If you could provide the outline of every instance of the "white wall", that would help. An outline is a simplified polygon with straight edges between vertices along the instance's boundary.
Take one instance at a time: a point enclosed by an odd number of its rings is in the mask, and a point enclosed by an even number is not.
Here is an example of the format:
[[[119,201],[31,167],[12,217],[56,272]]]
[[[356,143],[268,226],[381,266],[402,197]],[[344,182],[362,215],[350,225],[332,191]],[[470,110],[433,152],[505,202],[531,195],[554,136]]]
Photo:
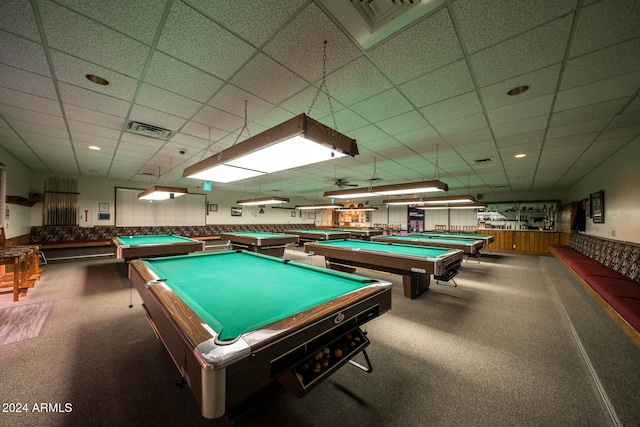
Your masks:
[[[591,218],[587,218],[586,234],[594,235],[629,242],[640,243],[640,138],[636,138],[618,151],[571,188],[568,193],[568,199],[563,202],[567,203],[587,198],[593,193],[604,189],[604,204],[605,222],[601,224],[596,224],[592,222]]]
[[[6,177],[6,186],[7,196],[18,196],[28,198],[30,181],[31,176],[28,168],[2,147],[0,145],[0,162],[5,165]],[[9,211],[9,219],[6,219],[6,225],[5,236],[7,239],[31,233],[30,232],[31,222],[31,208],[13,204],[7,204],[6,207]],[[1,212],[0,215],[5,215],[5,212]]]

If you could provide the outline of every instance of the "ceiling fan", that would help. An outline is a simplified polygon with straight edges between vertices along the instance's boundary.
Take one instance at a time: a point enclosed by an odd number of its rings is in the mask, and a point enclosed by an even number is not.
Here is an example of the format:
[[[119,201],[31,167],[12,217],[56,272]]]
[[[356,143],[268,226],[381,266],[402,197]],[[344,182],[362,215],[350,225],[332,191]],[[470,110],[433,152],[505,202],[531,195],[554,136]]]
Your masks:
[[[336,179],[334,183],[334,185],[338,186],[339,188],[350,187],[358,187],[358,184],[353,184],[347,183],[349,182],[344,179]]]

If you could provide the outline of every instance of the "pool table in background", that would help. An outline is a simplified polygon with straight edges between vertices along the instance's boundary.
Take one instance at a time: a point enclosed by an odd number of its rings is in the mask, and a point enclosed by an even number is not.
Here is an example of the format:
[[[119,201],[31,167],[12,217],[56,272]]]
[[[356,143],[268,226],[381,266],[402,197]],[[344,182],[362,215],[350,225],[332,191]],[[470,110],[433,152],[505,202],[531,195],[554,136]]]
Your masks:
[[[412,234],[423,235],[436,238],[442,238],[440,237],[448,238],[452,237],[453,238],[467,239],[476,240],[483,240],[486,245],[490,244],[494,242],[494,236],[490,235],[479,234],[471,233],[451,233],[432,231],[425,231],[421,232],[410,233]]]
[[[315,229],[302,229],[298,230],[296,229],[294,230],[286,230],[285,233],[289,234],[298,235],[300,243],[319,241],[342,239],[349,239],[351,235],[349,232],[340,230],[340,231],[327,230]]]
[[[437,237],[427,236],[420,234],[409,234],[405,236],[398,235],[386,236],[377,236],[372,239],[377,242],[396,243],[425,246],[447,248],[462,250],[465,255],[477,257],[480,255],[480,251],[484,246],[484,240],[461,239],[453,237]]]
[[[152,326],[168,351],[206,418],[218,418],[273,382],[278,381],[298,396],[302,396],[346,363],[369,344],[360,326],[391,309],[391,283],[343,273],[246,251],[224,251],[131,261],[129,265],[129,277],[140,295]],[[341,347],[342,357],[335,356],[325,367],[323,354]],[[319,375],[309,371],[309,365],[322,362]]]
[[[204,251],[204,241],[197,240],[185,237],[174,235],[141,235],[137,236],[124,236],[112,237],[111,246],[117,259],[124,259],[127,261],[131,259],[140,258],[156,257],[187,254],[193,252]]]
[[[342,228],[332,228],[327,231],[339,231],[346,232],[350,233],[350,238],[355,238],[365,240],[371,240],[372,237],[382,235],[384,233],[382,229],[375,229],[352,227],[346,227]]]
[[[231,245],[233,249],[241,249],[268,255],[279,257],[283,257],[286,244],[297,243],[299,239],[297,235],[265,232],[226,232],[221,234],[221,238],[228,241]]]
[[[463,251],[455,249],[431,247],[350,239],[351,240],[335,240],[305,244],[305,252],[325,257],[325,263],[327,268],[350,272],[355,271],[356,267],[387,272],[401,275],[403,279],[403,290],[404,296],[412,299],[425,292],[430,285],[430,274],[437,280],[450,281],[457,273],[463,257]]]

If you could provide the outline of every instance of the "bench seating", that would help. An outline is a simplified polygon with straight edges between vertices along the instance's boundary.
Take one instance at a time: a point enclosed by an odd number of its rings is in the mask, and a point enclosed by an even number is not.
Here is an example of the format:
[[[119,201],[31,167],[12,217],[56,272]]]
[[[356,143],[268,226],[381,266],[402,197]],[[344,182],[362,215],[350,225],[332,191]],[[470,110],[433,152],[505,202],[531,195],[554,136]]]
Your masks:
[[[30,244],[40,245],[44,249],[83,247],[94,246],[110,246],[112,237],[138,235],[159,235],[164,234],[177,235],[202,240],[212,240],[220,238],[221,233],[233,231],[248,231],[283,232],[289,229],[315,229],[315,224],[225,224],[223,225],[188,226],[151,226],[129,227],[111,227],[47,226],[32,227],[30,234]]]
[[[568,245],[549,245],[550,252],[562,262],[594,298],[633,341],[640,347],[640,245],[612,240],[584,234],[572,234]]]

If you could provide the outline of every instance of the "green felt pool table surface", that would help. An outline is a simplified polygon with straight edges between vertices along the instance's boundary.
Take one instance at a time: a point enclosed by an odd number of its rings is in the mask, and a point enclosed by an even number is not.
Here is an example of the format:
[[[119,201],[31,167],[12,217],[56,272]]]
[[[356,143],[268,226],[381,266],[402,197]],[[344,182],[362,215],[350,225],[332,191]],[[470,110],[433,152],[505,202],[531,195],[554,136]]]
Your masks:
[[[391,245],[384,242],[355,240],[351,239],[349,240],[335,240],[323,242],[319,242],[316,244],[355,250],[364,250],[380,252],[392,255],[411,256],[429,258],[437,258],[455,251],[445,248],[418,246],[407,244],[395,244]]]
[[[412,242],[437,243],[448,243],[458,245],[472,245],[474,242],[474,240],[468,239],[464,239],[452,237],[434,237],[412,234],[408,235],[404,236],[397,235],[393,236],[381,236],[375,239],[378,241],[383,241],[386,239],[407,242],[405,243],[410,245]]]
[[[194,240],[189,238],[173,235],[140,235],[138,236],[118,236],[117,239],[124,245],[154,245],[176,243],[190,242]]]
[[[320,268],[251,253],[229,251],[186,256],[158,258],[144,261],[147,266],[204,321],[217,333],[220,341],[234,339],[246,332],[256,329],[373,283],[373,280]]]
[[[235,231],[231,232],[227,232],[223,234],[242,236],[250,237],[258,239],[278,238],[280,237],[287,236],[287,234],[267,232],[246,232]]]

